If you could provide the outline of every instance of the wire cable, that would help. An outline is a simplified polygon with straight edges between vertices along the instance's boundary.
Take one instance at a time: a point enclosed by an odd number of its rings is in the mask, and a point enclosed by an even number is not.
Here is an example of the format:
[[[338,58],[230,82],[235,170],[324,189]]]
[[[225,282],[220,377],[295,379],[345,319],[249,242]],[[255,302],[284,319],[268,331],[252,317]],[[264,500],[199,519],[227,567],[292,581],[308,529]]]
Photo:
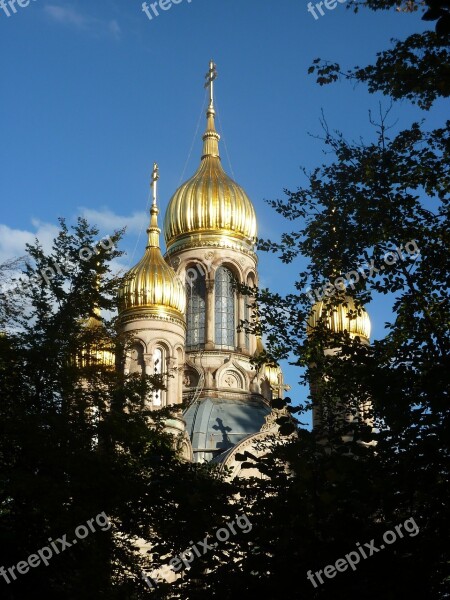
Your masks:
[[[236,180],[229,154],[224,133],[224,129],[221,122],[219,106],[216,100],[215,103],[217,108],[217,112],[220,130],[221,130],[221,139],[223,140],[227,159],[233,179],[234,180]]]
[[[144,227],[144,224],[142,224],[140,229],[136,243],[132,253],[128,264],[128,268],[131,268],[131,265],[138,246],[141,238]],[[145,209],[146,214],[148,213],[150,209],[151,195],[151,191],[149,191]]]
[[[196,129],[188,155],[187,159],[184,166],[179,182],[178,186],[180,186],[183,181],[184,175],[192,153],[194,145],[197,139],[201,119],[205,109],[206,102],[207,96],[207,92],[205,92],[204,98]]]

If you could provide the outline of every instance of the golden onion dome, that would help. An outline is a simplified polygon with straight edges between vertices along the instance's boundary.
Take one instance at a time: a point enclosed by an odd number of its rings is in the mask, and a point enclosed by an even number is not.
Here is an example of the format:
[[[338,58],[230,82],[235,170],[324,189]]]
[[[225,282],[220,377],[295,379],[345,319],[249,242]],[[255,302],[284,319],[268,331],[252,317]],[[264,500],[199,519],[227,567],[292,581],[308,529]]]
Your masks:
[[[210,80],[211,97],[207,113],[207,127],[203,137],[203,152],[200,165],[193,177],[179,187],[169,202],[164,221],[164,234],[168,254],[182,247],[193,247],[211,243],[228,246],[231,242],[234,246],[252,249],[256,239],[257,229],[255,210],[245,191],[226,174],[222,166],[219,151],[219,143],[220,137],[215,128],[215,113],[212,90],[214,76]],[[211,62],[211,70],[216,66]]]
[[[163,257],[160,249],[159,238],[160,231],[157,220],[158,210],[156,202],[156,182],[159,178],[157,165],[155,164],[153,174],[152,184],[153,190],[153,203],[151,209],[151,222],[148,231],[148,241],[143,259],[127,273],[125,282],[119,291],[119,300],[121,313],[138,309],[145,309],[147,313],[152,313],[158,316],[173,316],[184,320],[184,314],[186,301],[185,288],[181,280],[172,267],[167,264]]]
[[[262,370],[262,376],[267,380],[269,384],[271,389],[276,389],[280,384],[280,375],[282,375],[282,371],[280,367],[267,364],[264,364]]]
[[[116,360],[115,353],[115,348],[113,343],[108,337],[103,327],[102,323],[100,309],[94,306],[94,316],[89,317],[83,325],[84,329],[92,333],[93,341],[85,344],[80,353],[75,358],[75,363],[79,367],[83,367],[102,366],[108,369],[114,369]]]
[[[274,363],[270,362],[264,362],[260,368],[259,374],[261,378],[267,380],[271,389],[276,391],[282,384],[284,389],[288,389],[289,386],[284,386],[283,383],[283,374],[282,370],[280,366]],[[256,347],[255,356],[265,353],[265,349],[262,340],[260,336],[257,336],[256,343]]]
[[[357,308],[353,299],[349,296],[345,296],[343,303],[335,306],[331,306],[325,309],[328,314],[323,316],[327,326],[333,333],[344,333],[346,330],[352,338],[358,336],[368,341],[370,340],[371,326],[370,317],[365,309],[361,307]],[[318,324],[324,310],[324,301],[319,301],[312,307],[311,312],[307,320],[307,332],[310,336]],[[348,315],[352,312],[352,318]]]

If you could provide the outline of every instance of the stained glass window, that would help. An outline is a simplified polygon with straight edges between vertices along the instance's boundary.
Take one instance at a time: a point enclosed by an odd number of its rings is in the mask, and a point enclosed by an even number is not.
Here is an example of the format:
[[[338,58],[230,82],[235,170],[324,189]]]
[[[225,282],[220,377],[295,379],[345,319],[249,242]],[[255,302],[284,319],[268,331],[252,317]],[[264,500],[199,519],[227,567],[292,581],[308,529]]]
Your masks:
[[[231,348],[235,348],[235,333],[236,329],[235,318],[235,292],[232,285],[232,274],[230,270],[224,267],[219,267],[216,273],[215,280],[215,340],[216,346]]]
[[[154,352],[153,357],[153,375],[161,375],[163,372],[163,351],[161,348],[157,347]],[[162,405],[162,390],[154,390],[152,393],[152,401],[153,405],[158,406]]]
[[[206,290],[205,275],[198,267],[192,267],[187,270],[186,279],[186,286],[187,306],[186,311],[187,331],[186,348],[191,350],[204,347],[205,341],[205,330]]]
[[[250,297],[248,296],[244,296],[244,318],[247,323],[246,326],[247,328],[250,317],[249,303]],[[245,348],[249,350],[250,344],[250,339],[248,331],[245,331]]]
[[[252,295],[244,295],[244,320],[250,322],[251,311],[250,310],[250,305],[253,301],[252,299]],[[246,330],[245,335],[245,348],[250,350],[250,335]],[[247,282],[247,286],[250,288],[254,288],[254,281],[253,276],[249,276]]]
[[[140,343],[135,343],[130,347],[129,366],[129,374],[144,374],[145,370],[144,353],[143,348]]]

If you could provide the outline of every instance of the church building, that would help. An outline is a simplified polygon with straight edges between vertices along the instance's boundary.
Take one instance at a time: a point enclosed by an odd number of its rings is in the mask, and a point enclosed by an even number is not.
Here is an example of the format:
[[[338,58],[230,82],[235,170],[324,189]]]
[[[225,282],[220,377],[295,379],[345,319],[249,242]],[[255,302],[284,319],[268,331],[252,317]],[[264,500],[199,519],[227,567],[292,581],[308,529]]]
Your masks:
[[[166,390],[153,392],[145,401],[147,408],[154,411],[166,406],[181,407],[176,416],[166,421],[166,430],[175,435],[176,445],[186,460],[202,463],[211,461],[229,467],[233,476],[244,475],[235,454],[249,450],[258,455],[257,442],[270,435],[278,433],[277,419],[282,411],[271,408],[271,400],[282,397],[286,389],[281,368],[266,364],[257,369],[250,359],[263,352],[262,340],[239,326],[244,321],[251,321],[253,300],[242,292],[235,282],[251,288],[258,286],[258,261],[255,251],[257,220],[254,206],[243,188],[229,177],[222,166],[219,144],[220,138],[215,125],[214,84],[217,74],[215,64],[211,61],[206,84],[209,89],[209,99],[200,165],[194,175],[179,187],[170,199],[165,213],[163,229],[166,251],[164,257],[161,250],[157,190],[159,171],[155,163],[152,178],[153,199],[147,245],[143,257],[130,271],[119,293],[121,330],[132,342],[125,361],[125,372],[163,376]],[[344,293],[341,303],[329,310],[321,300],[314,305],[305,327],[310,336],[320,319],[335,333],[348,332],[351,337],[359,337],[362,344],[369,344],[370,320],[367,312]],[[312,381],[313,427],[318,428],[321,421],[321,404]],[[359,417],[368,422],[364,415],[370,412],[370,405],[360,407]],[[331,347],[326,353],[334,354],[339,350]],[[343,410],[344,419],[355,419]]]
[[[251,297],[240,293],[235,282],[251,287],[258,286],[258,261],[255,252],[257,221],[254,206],[243,188],[228,176],[222,165],[215,122],[214,83],[217,73],[212,61],[208,75],[209,99],[200,165],[194,175],[177,189],[170,200],[165,214],[163,228],[166,250],[164,257],[161,250],[157,190],[158,168],[155,163],[152,178],[153,198],[147,244],[143,258],[130,270],[120,293],[120,321],[122,330],[132,341],[125,363],[125,373],[166,374],[164,391],[154,391],[145,403],[152,410],[171,405],[185,405],[184,412],[167,423],[168,430],[178,436],[178,446],[186,459],[196,462],[219,462],[237,467],[232,457],[267,431],[277,429],[269,402],[274,398],[281,398],[285,387],[281,368],[266,365],[256,370],[250,359],[262,351],[262,340],[238,327],[240,322],[251,319]]]

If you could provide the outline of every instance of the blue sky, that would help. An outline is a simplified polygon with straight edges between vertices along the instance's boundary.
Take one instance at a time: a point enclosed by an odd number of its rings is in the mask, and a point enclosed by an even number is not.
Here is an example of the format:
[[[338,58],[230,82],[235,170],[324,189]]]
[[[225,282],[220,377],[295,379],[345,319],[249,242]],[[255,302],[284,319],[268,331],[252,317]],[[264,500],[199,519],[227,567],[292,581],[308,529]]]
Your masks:
[[[263,200],[282,197],[284,188],[294,189],[303,182],[300,166],[311,169],[325,160],[321,143],[307,133],[320,134],[319,121],[322,109],[331,128],[341,130],[349,140],[373,136],[368,121],[368,110],[377,111],[379,100],[387,108],[386,98],[368,95],[364,87],[344,83],[320,87],[306,71],[316,56],[339,62],[346,67],[366,64],[393,39],[431,27],[416,14],[362,12],[354,16],[342,3],[315,21],[303,0],[183,0],[150,21],[142,11],[140,0],[35,0],[9,17],[0,9],[1,88],[0,185],[0,260],[22,254],[24,244],[36,235],[47,243],[57,230],[57,218],[62,215],[72,221],[83,213],[105,233],[128,224],[125,246],[130,252],[123,265],[132,265],[142,255],[148,218],[145,213],[149,178],[154,160],[160,165],[159,195],[162,214],[177,186],[194,172],[199,162],[204,121],[205,91],[202,83],[211,57],[217,62],[219,75],[216,88],[222,158],[225,169],[246,189],[257,210],[260,236],[274,239],[290,227]],[[282,292],[290,290],[296,269],[284,267],[272,256],[260,254],[261,284]],[[407,127],[413,119],[425,117],[430,128],[446,115],[444,103],[438,103],[430,116],[406,103],[397,103],[391,113],[397,129]],[[391,309],[385,298],[370,305],[374,337],[381,337]],[[293,399],[305,398],[305,391],[295,385],[299,373],[287,367],[285,378],[292,386]],[[194,137],[201,116],[198,134]]]

